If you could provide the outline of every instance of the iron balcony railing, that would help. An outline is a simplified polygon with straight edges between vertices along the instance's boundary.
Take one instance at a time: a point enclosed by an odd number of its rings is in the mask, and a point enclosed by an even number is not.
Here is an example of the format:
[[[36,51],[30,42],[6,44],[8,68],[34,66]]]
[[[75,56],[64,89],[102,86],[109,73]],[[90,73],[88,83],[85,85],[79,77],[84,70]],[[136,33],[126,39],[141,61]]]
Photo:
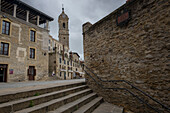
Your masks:
[[[144,99],[138,96],[128,89],[126,88],[117,88],[103,87],[105,86],[101,83],[103,82],[110,83],[108,82],[114,83],[119,82],[123,82],[127,84],[136,90],[140,92],[144,95],[148,97],[155,102],[161,106],[163,107],[161,108],[163,108],[169,112],[170,112],[170,108],[160,102],[152,97],[152,96],[149,95],[140,89],[133,85],[129,82],[125,80],[104,80],[99,77],[95,72],[94,74],[94,71],[86,66],[87,65],[82,64],[82,67],[87,75],[97,83],[100,87],[104,89],[117,90],[124,90],[126,91],[136,98],[144,104],[145,104],[150,108],[154,110],[155,112],[159,113],[163,112],[159,110],[148,103],[149,102],[144,101]],[[98,82],[92,75],[87,72],[84,68],[85,68],[91,72],[91,73],[97,77],[97,79],[98,79],[102,82]]]

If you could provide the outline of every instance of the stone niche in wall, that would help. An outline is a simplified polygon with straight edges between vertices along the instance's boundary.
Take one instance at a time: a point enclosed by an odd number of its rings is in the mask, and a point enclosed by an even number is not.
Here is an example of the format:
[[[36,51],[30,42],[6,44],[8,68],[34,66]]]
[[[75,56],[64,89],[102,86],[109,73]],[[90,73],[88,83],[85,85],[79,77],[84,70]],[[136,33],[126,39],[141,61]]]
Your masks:
[[[16,58],[17,58],[19,62],[24,62],[26,58],[27,52],[26,53],[26,48],[24,48],[18,47],[16,53]]]

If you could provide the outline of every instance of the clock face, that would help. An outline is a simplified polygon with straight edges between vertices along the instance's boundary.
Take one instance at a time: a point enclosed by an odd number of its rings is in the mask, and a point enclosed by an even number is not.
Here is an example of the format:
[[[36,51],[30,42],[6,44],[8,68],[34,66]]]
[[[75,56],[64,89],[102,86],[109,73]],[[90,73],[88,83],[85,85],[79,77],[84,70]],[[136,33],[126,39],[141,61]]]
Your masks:
[[[65,18],[66,17],[63,13],[62,17]]]

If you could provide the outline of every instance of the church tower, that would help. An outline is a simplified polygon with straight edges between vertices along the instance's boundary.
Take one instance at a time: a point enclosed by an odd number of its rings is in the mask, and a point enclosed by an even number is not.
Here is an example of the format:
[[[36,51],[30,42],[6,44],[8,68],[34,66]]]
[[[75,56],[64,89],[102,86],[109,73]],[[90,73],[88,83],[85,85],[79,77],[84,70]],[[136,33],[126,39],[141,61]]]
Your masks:
[[[69,34],[68,23],[69,19],[67,15],[66,15],[64,11],[64,7],[62,7],[62,12],[59,16],[58,18],[59,30],[59,43],[60,41],[63,45],[68,47],[69,49]]]

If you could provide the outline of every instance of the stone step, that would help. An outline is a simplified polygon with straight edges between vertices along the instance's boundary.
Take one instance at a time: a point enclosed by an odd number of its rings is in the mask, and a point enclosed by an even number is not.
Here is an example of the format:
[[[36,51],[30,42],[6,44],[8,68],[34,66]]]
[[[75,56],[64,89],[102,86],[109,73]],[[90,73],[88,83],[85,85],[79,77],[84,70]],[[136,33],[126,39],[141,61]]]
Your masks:
[[[50,113],[71,113],[76,110],[78,109],[85,104],[89,102],[95,98],[97,97],[96,93],[92,93],[88,95],[74,101],[60,107],[54,111],[47,112]]]
[[[93,113],[123,113],[123,108],[118,106],[116,106],[112,104],[105,102],[103,103],[92,112]]]
[[[62,84],[55,84],[57,85],[53,84],[51,85],[37,86],[29,87],[21,88],[16,90],[6,91],[0,93],[0,103],[9,102],[9,101],[18,100],[16,99],[31,97],[37,94],[41,95],[43,94],[52,92],[61,90],[74,87],[78,86],[85,85],[85,82],[78,82],[76,83],[71,83],[60,85]]]
[[[93,92],[92,91],[91,89],[86,89],[82,91],[81,91],[71,94],[68,95],[60,98],[59,99],[55,99],[42,104],[41,104],[28,108],[15,112],[16,113],[47,113],[48,111],[52,111],[62,106],[63,105],[67,104],[67,103],[75,101],[75,100],[80,98]]]
[[[96,109],[103,101],[103,98],[102,97],[98,97],[96,98],[90,102],[81,107],[77,110],[74,112],[72,113],[90,113]]]
[[[0,105],[0,113],[6,113],[13,112],[27,108],[31,105],[29,104],[36,105],[49,101],[53,99],[56,99],[70,94],[76,92],[89,88],[85,85],[83,85],[81,86],[75,87],[67,89],[62,90],[49,93],[40,95],[41,96],[36,96],[23,99],[9,102],[1,104]]]

